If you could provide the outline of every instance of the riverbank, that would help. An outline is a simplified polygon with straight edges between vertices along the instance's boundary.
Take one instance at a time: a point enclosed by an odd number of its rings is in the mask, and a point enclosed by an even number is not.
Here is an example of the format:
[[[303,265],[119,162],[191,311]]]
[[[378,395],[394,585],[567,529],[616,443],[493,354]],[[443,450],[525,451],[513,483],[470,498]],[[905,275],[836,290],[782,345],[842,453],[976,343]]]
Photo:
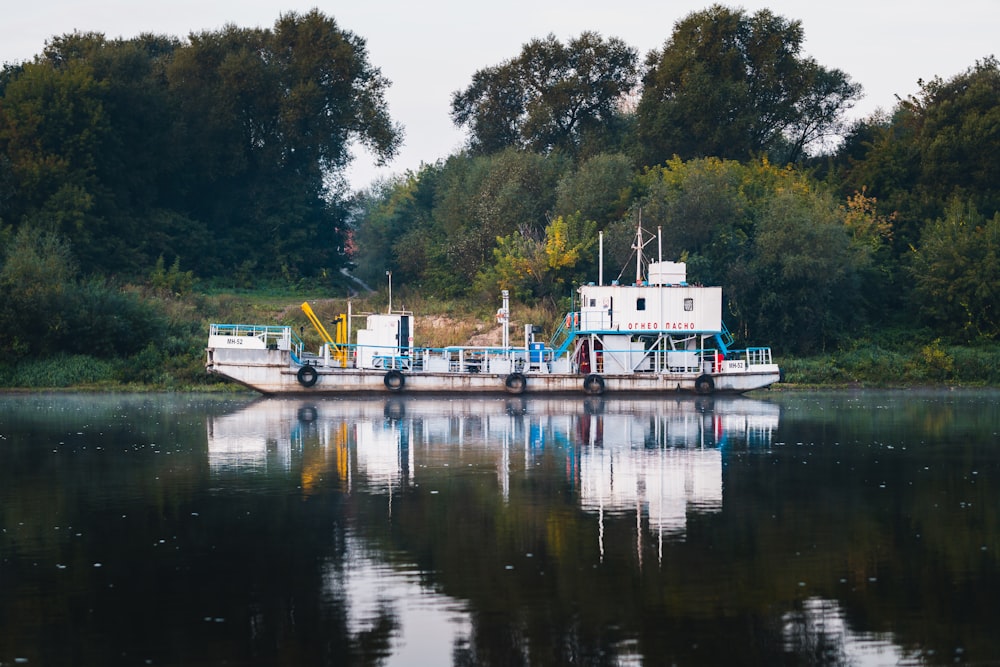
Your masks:
[[[780,391],[816,388],[894,388],[931,386],[1000,387],[1000,348],[995,346],[974,348],[933,343],[916,350],[888,350],[875,346],[804,358],[775,355],[785,374],[785,381],[772,389]],[[197,349],[175,358],[169,367],[143,367],[135,358],[113,361],[78,355],[29,360],[0,366],[0,392],[63,390],[106,392],[152,392],[156,391],[242,393],[250,391],[240,386],[220,380],[204,371],[203,341]]]
[[[244,392],[243,388],[220,380],[204,371],[206,337],[209,322],[255,322],[289,325],[302,335],[308,348],[319,348],[319,335],[312,331],[298,305],[307,300],[323,322],[331,321],[347,309],[347,300],[291,294],[227,294],[194,294],[163,305],[171,319],[161,338],[135,354],[105,357],[82,354],[61,354],[0,362],[0,391],[30,391],[68,389],[90,391],[193,391]],[[769,341],[786,380],[778,389],[819,387],[1000,386],[1000,345],[961,346],[948,344],[940,340],[917,341],[915,337],[887,344],[869,340],[855,340],[851,347],[808,357],[784,355],[779,341]],[[416,345],[434,347],[449,345],[499,345],[501,332],[496,323],[492,304],[457,303],[403,294],[393,305],[416,312]],[[542,339],[552,334],[548,329],[559,319],[555,310],[541,306],[512,308],[514,330],[526,323],[543,326]],[[354,314],[383,311],[388,307],[381,294],[351,300]]]

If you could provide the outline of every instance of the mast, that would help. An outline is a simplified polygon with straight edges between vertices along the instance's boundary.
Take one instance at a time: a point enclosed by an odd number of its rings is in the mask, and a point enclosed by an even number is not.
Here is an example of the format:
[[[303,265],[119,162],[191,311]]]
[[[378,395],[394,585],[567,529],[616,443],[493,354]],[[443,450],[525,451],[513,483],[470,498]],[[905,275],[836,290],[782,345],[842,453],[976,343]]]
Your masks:
[[[604,252],[603,235],[603,231],[599,231],[599,278],[598,285],[603,287]]]
[[[641,267],[643,247],[641,219],[641,210],[639,216],[639,223],[637,227],[636,247],[635,245],[636,253],[636,272],[635,285],[640,285],[642,280],[641,275]]]

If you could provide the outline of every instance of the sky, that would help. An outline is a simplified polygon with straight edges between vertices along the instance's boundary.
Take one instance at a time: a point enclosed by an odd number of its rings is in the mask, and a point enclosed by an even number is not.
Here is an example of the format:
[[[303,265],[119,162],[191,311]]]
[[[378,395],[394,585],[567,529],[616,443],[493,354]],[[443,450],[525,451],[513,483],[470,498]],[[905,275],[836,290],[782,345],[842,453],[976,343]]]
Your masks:
[[[390,116],[405,127],[404,146],[386,168],[376,168],[370,155],[359,149],[346,175],[353,189],[365,188],[375,179],[417,170],[460,149],[466,137],[449,117],[451,94],[468,86],[475,71],[518,56],[525,42],[551,34],[565,43],[585,30],[620,39],[637,50],[642,61],[647,53],[664,45],[677,21],[714,3],[709,0],[509,0],[493,3],[470,0],[313,0],[305,3],[297,0],[94,0],[30,0],[6,9],[0,25],[0,63],[22,62],[40,54],[49,38],[77,31],[102,33],[110,39],[153,32],[185,39],[191,32],[215,31],[230,23],[245,28],[272,27],[280,15],[290,12],[304,13],[314,8],[335,19],[340,28],[366,39],[369,62],[392,82],[386,96]],[[720,2],[752,13],[765,8],[780,16],[802,22],[805,38],[801,55],[814,58],[822,67],[840,69],[864,88],[864,98],[850,111],[850,118],[865,118],[878,109],[891,110],[897,100],[919,92],[918,79],[950,78],[1000,50],[1000,0],[841,0],[824,2],[801,0]]]

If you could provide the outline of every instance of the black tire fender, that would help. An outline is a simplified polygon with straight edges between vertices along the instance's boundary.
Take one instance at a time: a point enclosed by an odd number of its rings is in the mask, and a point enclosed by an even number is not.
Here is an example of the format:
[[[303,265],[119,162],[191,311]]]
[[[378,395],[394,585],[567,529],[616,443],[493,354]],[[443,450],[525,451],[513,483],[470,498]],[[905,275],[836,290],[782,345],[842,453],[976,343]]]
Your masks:
[[[405,376],[398,370],[393,369],[387,372],[384,377],[384,384],[387,389],[392,392],[399,392],[405,387]]]
[[[602,376],[598,374],[593,373],[588,375],[584,378],[583,385],[584,392],[590,395],[600,395],[604,393],[605,389],[605,384]]]
[[[695,392],[700,395],[708,395],[713,393],[715,389],[714,381],[710,375],[704,374],[695,379]]]
[[[526,377],[521,373],[515,372],[506,376],[504,383],[508,393],[517,395],[523,393],[525,390],[527,382]]]
[[[318,373],[314,366],[304,365],[297,371],[297,381],[304,387],[311,387],[315,385],[318,379]]]

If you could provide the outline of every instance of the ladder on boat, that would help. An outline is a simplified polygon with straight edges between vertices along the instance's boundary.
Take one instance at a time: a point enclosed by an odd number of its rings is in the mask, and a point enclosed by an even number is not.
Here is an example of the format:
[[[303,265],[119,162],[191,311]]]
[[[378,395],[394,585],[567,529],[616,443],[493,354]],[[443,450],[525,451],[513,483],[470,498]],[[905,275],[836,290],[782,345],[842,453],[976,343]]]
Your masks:
[[[550,345],[555,351],[553,357],[560,358],[566,351],[572,343],[578,329],[579,313],[569,312],[553,335],[550,340]]]

